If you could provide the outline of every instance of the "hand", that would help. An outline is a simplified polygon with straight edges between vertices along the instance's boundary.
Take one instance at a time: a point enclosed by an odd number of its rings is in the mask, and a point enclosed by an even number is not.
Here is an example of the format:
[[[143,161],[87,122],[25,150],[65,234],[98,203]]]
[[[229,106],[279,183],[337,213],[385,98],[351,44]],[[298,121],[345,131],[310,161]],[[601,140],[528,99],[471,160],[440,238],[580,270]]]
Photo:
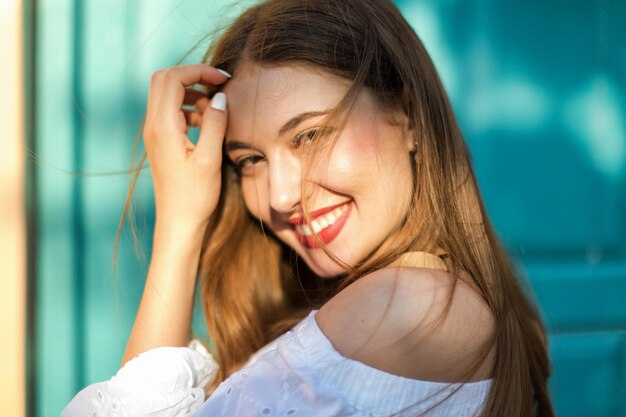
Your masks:
[[[205,227],[218,202],[221,184],[222,147],[227,122],[226,97],[218,92],[211,102],[203,93],[192,88],[196,84],[210,86],[219,85],[228,80],[228,76],[207,64],[195,64],[173,67],[155,72],[152,76],[148,98],[146,119],[144,124],[143,137],[153,179],[157,222],[176,228],[182,227],[195,229]],[[200,127],[199,141],[194,145],[186,134],[190,126]],[[194,110],[183,110],[182,105],[195,106]]]

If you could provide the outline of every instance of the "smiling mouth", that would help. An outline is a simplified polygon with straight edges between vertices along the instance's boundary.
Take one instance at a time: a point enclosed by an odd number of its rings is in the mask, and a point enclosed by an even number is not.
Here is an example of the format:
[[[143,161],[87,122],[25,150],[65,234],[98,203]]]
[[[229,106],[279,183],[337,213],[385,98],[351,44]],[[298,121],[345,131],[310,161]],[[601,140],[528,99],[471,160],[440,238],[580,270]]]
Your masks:
[[[335,239],[345,224],[350,214],[352,206],[349,201],[327,209],[317,210],[325,213],[314,217],[310,223],[306,223],[301,219],[293,221],[296,236],[302,245],[309,248],[319,248],[320,246],[313,235],[316,234],[321,242],[326,245]]]

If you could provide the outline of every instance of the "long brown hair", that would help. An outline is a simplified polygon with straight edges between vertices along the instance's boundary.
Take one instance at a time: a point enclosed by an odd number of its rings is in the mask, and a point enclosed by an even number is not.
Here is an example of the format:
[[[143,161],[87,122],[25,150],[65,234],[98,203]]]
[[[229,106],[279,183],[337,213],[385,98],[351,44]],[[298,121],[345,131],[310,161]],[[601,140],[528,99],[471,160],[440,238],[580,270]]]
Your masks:
[[[482,416],[553,416],[547,388],[549,369],[545,332],[537,311],[522,288],[511,263],[493,231],[480,196],[468,151],[446,94],[433,64],[420,40],[395,6],[389,0],[268,0],[250,8],[237,18],[209,49],[204,60],[233,74],[242,63],[250,62],[263,66],[306,64],[352,81],[350,88],[325,124],[344,123],[359,92],[367,88],[383,107],[401,107],[407,115],[417,140],[414,164],[414,185],[412,206],[401,229],[392,240],[384,242],[369,256],[356,265],[346,265],[327,252],[334,260],[346,267],[346,274],[335,280],[318,280],[290,249],[264,230],[262,222],[251,217],[244,206],[238,174],[232,165],[224,163],[222,191],[219,204],[206,231],[199,271],[206,322],[220,369],[213,388],[245,362],[254,352],[279,335],[342,288],[357,279],[389,264],[402,253],[411,250],[444,249],[452,271],[464,276],[481,295],[491,311],[495,324],[493,334],[468,370],[476,369],[491,349],[495,349],[493,383]],[[305,171],[320,158],[306,158]],[[306,214],[306,200],[302,204]]]

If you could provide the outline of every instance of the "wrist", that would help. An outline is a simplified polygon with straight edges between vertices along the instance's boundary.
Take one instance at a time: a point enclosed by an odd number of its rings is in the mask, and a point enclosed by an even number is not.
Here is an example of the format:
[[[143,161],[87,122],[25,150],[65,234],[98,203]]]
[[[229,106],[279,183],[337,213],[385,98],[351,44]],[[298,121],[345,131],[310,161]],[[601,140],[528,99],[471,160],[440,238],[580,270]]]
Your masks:
[[[150,265],[149,280],[168,283],[175,282],[177,286],[183,285],[192,291],[196,277],[202,246],[204,230],[184,227],[175,227],[171,225],[155,225]]]
[[[190,244],[201,244],[206,230],[206,224],[195,224],[179,222],[162,222],[157,219],[154,229],[154,236],[155,242],[158,240],[173,240]]]
[[[186,261],[197,261],[199,258],[205,231],[205,228],[191,227],[183,225],[161,224],[156,223],[153,238],[153,256],[159,254],[164,254],[168,257],[176,257],[174,258],[184,257]]]

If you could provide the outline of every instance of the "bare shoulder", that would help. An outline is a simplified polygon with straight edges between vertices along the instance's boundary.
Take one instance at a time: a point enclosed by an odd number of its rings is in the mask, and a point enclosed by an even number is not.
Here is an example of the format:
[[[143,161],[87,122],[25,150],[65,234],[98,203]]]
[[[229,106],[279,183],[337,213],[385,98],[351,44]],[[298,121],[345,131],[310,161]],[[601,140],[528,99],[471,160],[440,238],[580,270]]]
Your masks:
[[[472,354],[489,338],[494,326],[490,310],[479,295],[468,285],[459,280],[446,315],[446,308],[455,277],[447,272],[424,268],[393,267],[379,270],[354,282],[322,306],[316,316],[317,324],[338,351],[345,356],[390,373],[416,379],[450,382],[457,381],[463,377],[462,372],[472,358]],[[493,359],[492,353],[471,378],[477,380],[489,378]]]

